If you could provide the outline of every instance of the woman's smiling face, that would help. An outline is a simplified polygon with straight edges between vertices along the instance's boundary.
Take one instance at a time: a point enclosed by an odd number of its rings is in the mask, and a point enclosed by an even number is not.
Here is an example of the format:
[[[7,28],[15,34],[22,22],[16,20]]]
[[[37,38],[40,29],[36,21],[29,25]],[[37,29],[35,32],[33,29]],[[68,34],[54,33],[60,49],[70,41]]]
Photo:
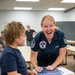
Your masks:
[[[42,24],[42,29],[47,39],[47,40],[51,40],[53,38],[55,30],[56,25],[55,25],[53,21],[48,19],[49,18],[45,18]]]

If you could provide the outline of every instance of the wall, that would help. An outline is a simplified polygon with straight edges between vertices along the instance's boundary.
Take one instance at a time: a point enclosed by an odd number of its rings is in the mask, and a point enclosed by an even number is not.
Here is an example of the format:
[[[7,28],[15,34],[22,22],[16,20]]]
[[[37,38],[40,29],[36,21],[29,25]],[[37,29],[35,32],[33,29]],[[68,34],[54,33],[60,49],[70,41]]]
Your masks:
[[[75,12],[74,11],[72,12],[66,12],[68,13],[61,12],[57,12],[43,11],[0,11],[0,33],[2,31],[5,24],[14,20],[14,21],[18,21],[22,22],[22,24],[26,27],[28,24],[32,26],[30,27],[36,30],[36,31],[40,31],[41,29],[40,23],[43,16],[46,15],[50,14],[51,15],[55,18],[56,21],[60,22],[63,21],[61,22],[65,21],[69,21],[67,22],[71,21],[75,21]]]
[[[75,40],[75,21],[63,21],[59,22],[56,22],[57,26],[62,30],[64,31],[67,37],[67,39],[71,40]]]

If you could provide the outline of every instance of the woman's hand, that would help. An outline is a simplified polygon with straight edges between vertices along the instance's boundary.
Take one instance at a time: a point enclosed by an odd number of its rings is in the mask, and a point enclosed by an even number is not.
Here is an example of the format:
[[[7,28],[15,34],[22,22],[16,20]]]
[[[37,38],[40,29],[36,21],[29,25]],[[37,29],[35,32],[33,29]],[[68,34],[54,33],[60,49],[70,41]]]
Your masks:
[[[45,68],[48,70],[53,70],[55,68],[53,66],[49,65]]]
[[[44,69],[41,67],[36,67],[35,70],[38,72],[40,72]]]

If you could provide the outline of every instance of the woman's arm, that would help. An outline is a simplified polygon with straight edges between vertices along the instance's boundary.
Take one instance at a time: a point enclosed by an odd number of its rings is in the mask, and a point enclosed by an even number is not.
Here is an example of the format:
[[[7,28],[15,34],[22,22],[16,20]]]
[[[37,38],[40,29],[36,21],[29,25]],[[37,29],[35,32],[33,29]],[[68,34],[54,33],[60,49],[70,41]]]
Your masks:
[[[30,59],[33,66],[37,72],[41,72],[43,70],[41,66],[40,68],[37,64],[37,56],[38,52],[31,51]]]
[[[34,68],[37,67],[37,58],[36,60],[37,56],[37,53],[39,52],[35,52],[31,50],[31,52],[30,59],[32,64]]]
[[[35,35],[37,32],[36,31],[32,34]]]
[[[66,54],[67,48],[68,47],[63,47],[65,48],[60,48],[59,55],[56,60],[53,64],[46,67],[46,69],[51,70],[52,70],[60,64],[64,58]]]

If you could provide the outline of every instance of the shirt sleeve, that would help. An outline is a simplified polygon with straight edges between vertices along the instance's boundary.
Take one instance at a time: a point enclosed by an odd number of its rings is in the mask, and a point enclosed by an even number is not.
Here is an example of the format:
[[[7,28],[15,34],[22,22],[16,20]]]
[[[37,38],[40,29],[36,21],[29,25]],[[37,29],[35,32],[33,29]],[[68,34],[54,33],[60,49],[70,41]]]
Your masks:
[[[62,34],[62,37],[60,41],[60,48],[66,47],[67,46],[67,42],[66,35],[64,34]]]
[[[32,32],[35,32],[35,30],[31,29]]]
[[[18,70],[17,69],[17,60],[14,54],[7,53],[3,58],[3,62],[2,65],[5,73],[6,72],[10,72]]]
[[[36,35],[33,40],[33,46],[30,48],[34,51],[38,51],[39,47],[39,36]]]

